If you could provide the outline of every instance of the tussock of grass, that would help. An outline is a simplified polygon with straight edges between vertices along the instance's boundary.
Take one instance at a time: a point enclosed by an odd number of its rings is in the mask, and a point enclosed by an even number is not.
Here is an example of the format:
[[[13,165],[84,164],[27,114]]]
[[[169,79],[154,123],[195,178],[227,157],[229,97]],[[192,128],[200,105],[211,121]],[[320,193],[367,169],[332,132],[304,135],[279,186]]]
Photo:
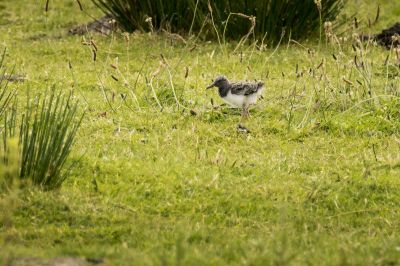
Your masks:
[[[324,0],[320,1],[308,0],[301,1],[269,0],[260,1],[224,0],[211,1],[203,0],[140,1],[128,0],[91,0],[104,12],[112,15],[123,29],[128,32],[133,32],[137,30],[152,32],[161,29],[181,33],[185,35],[193,33],[204,39],[211,37],[220,42],[226,38],[237,40],[244,35],[246,40],[251,35],[261,41],[276,45],[282,38],[287,39],[291,37],[297,40],[306,38],[319,32],[321,20],[326,21],[334,20],[343,6],[343,2],[336,0]]]
[[[78,104],[72,100],[72,92],[65,96],[53,89],[48,96],[36,99],[34,103],[28,102],[21,124],[20,131],[21,160],[21,164],[19,176],[23,179],[30,179],[35,184],[47,189],[59,188],[66,178],[67,174],[64,165],[69,154],[76,134],[82,120],[82,115],[79,119],[77,112]]]
[[[32,100],[28,94],[27,99],[27,104],[20,120],[18,119],[19,113],[17,109],[17,96],[10,92],[4,86],[2,95],[6,95],[6,99],[4,102],[4,115],[0,116],[1,125],[0,130],[1,141],[0,146],[0,188],[12,186],[19,179],[26,180],[47,190],[59,188],[67,176],[67,171],[63,169],[74,139],[83,117],[77,118],[77,112],[78,106],[77,102],[72,99],[71,91],[68,96],[64,96],[61,92],[57,94],[55,89],[51,90],[48,96],[39,97]],[[12,99],[14,103],[10,108],[7,106]]]

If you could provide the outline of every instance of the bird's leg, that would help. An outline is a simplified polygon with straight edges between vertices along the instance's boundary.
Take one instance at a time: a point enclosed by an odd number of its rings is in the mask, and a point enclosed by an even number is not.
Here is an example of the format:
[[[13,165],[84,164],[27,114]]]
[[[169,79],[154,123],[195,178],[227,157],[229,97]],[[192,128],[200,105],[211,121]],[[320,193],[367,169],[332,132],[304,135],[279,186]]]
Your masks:
[[[250,115],[249,110],[249,105],[245,104],[243,104],[242,109],[242,114],[241,118],[240,123],[239,123],[237,128],[238,132],[246,133],[250,133],[250,131],[245,127],[243,123],[247,120]]]
[[[243,122],[247,120],[250,115],[249,110],[249,106],[247,105],[243,105],[242,112],[241,122]]]
[[[247,118],[251,117],[249,110],[250,106],[248,105],[246,108],[246,116]]]

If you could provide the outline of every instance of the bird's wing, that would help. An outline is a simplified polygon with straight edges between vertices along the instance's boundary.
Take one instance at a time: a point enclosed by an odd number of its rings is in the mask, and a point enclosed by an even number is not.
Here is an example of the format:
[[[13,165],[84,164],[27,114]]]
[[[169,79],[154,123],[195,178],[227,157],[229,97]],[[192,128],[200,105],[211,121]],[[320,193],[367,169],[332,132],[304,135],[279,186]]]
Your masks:
[[[232,94],[239,95],[246,95],[244,96],[250,95],[256,93],[261,88],[263,84],[261,83],[253,83],[241,82],[237,82],[239,83],[235,83],[231,84],[231,90]]]

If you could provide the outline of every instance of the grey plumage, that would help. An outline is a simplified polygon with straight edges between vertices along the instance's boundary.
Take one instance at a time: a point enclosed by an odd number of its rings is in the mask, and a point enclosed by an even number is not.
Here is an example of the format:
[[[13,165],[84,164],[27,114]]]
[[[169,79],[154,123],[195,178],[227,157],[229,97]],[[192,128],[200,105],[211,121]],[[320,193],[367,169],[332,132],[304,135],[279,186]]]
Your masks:
[[[263,88],[264,84],[263,82],[246,82],[242,81],[240,82],[230,83],[228,79],[224,76],[218,76],[211,85],[206,88],[208,89],[214,87],[218,87],[218,92],[221,97],[225,97],[228,93],[230,90],[232,94],[237,95],[243,95],[248,96],[252,94],[256,93],[261,89]]]
[[[232,94],[239,95],[244,95],[246,96],[257,93],[259,90],[263,88],[264,84],[263,82],[257,82],[253,83],[247,82],[236,82],[238,83],[234,83],[230,84],[230,87]]]

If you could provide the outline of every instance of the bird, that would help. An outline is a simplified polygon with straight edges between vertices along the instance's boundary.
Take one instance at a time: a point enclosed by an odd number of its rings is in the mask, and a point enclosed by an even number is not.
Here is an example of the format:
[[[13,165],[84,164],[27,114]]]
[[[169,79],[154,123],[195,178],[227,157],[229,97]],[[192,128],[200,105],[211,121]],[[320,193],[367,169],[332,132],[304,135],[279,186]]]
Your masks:
[[[207,87],[207,90],[217,86],[219,95],[222,99],[231,105],[237,107],[242,108],[242,121],[249,117],[249,106],[256,104],[257,100],[262,94],[264,87],[264,83],[260,81],[250,82],[245,81],[233,82],[232,83],[224,76],[220,75],[215,78],[212,84]]]

